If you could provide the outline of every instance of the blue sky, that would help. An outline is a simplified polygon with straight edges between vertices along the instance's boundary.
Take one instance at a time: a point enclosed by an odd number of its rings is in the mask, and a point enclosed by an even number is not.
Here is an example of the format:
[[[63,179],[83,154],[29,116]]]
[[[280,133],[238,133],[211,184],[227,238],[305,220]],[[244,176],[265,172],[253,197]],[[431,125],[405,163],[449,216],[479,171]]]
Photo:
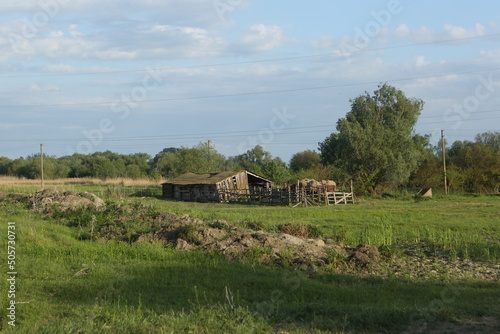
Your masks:
[[[367,91],[373,92],[379,83],[386,82],[404,91],[407,96],[424,99],[425,106],[416,128],[416,133],[433,135],[432,142],[436,144],[440,130],[444,128],[448,141],[473,139],[477,133],[500,130],[500,4],[496,1],[421,1],[399,0],[373,1],[344,1],[148,0],[111,1],[85,0],[8,0],[0,2],[0,156],[15,158],[36,153],[43,142],[46,154],[58,156],[109,150],[123,154],[141,152],[154,155],[166,147],[192,146],[210,139],[220,153],[229,156],[240,154],[257,144],[287,161],[293,153],[317,147],[335,128],[336,122],[350,110],[349,100]]]

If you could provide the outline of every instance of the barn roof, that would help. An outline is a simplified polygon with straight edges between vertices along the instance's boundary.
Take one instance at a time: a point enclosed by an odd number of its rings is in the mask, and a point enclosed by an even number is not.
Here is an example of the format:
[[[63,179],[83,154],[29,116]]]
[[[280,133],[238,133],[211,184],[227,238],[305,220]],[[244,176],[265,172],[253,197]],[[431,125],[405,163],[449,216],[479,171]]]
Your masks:
[[[240,173],[245,173],[254,181],[267,182],[271,183],[271,181],[267,179],[245,170],[239,171],[226,171],[218,173],[205,173],[201,174],[193,173],[186,173],[165,183],[168,184],[181,185],[204,184],[216,184],[225,180]]]

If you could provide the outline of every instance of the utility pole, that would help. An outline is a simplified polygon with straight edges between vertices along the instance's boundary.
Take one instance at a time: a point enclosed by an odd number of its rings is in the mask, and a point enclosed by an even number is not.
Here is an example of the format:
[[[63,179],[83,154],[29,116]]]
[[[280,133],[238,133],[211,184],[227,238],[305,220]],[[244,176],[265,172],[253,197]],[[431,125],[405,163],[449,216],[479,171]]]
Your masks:
[[[207,142],[208,152],[207,161],[208,165],[207,168],[209,174],[210,172],[210,165],[211,161],[210,156],[210,146],[211,142],[209,139]]]
[[[442,154],[443,166],[444,182],[444,186],[445,194],[448,194],[447,178],[446,161],[445,143],[444,130],[441,130],[441,136]]]
[[[40,144],[40,162],[41,180],[41,188],[43,191],[44,187],[44,175],[43,158],[43,144]]]

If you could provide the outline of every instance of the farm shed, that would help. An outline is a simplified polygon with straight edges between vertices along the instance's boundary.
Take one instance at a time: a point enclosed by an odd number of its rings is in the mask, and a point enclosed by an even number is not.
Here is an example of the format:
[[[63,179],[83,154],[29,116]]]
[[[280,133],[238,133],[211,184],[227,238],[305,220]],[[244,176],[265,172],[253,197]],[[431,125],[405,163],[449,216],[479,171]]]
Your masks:
[[[168,182],[162,184],[164,198],[185,201],[212,202],[226,202],[232,200],[237,200],[246,196],[250,199],[254,195],[269,191],[272,189],[272,182],[265,178],[245,170],[240,171],[226,171],[219,173],[212,173],[200,174],[190,173],[184,174]]]

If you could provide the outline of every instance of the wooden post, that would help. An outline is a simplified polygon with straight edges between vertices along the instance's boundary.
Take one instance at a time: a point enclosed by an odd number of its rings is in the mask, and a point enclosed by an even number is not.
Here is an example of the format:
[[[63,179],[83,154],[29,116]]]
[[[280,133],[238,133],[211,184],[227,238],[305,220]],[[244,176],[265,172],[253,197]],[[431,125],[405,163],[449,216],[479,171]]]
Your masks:
[[[445,145],[444,130],[441,130],[442,151],[443,168],[444,180],[444,186],[445,194],[448,194],[447,178],[446,161]]]
[[[355,203],[354,200],[353,184],[353,180],[351,178],[350,183],[350,185],[351,197],[353,205]]]
[[[44,187],[44,175],[43,158],[43,144],[40,144],[40,163],[41,181],[41,188],[43,191]]]
[[[210,173],[210,165],[211,161],[210,156],[210,145],[211,141],[209,139],[207,143],[208,148],[207,165],[208,165],[207,168],[207,172]]]

